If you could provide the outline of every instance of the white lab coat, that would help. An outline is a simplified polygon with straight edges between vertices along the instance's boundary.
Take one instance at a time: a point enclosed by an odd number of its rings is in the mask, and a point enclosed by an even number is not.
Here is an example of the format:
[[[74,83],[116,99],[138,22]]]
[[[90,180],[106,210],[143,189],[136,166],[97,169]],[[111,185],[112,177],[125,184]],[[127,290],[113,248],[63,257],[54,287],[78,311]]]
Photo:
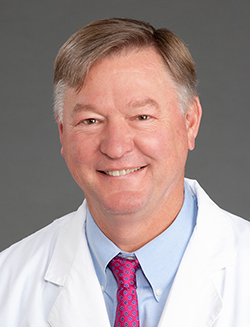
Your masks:
[[[110,327],[109,321],[101,288],[98,281],[86,240],[84,230],[84,224],[86,213],[86,202],[77,211],[57,220],[48,226],[2,252],[0,256],[0,327],[11,327]],[[198,199],[198,211],[197,224],[179,268],[158,326],[163,327],[250,327],[250,224],[246,221],[227,213],[216,206],[195,181],[188,180],[187,183]]]

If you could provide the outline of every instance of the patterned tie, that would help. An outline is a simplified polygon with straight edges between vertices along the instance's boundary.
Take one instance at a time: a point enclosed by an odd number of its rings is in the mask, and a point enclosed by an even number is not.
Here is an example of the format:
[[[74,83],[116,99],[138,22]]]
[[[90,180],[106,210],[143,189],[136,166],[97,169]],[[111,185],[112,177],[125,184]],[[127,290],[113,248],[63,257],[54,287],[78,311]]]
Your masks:
[[[139,327],[139,322],[138,303],[136,291],[136,278],[135,274],[138,267],[139,267],[139,263],[136,258],[131,260],[117,256],[110,261],[109,266],[113,273],[116,279],[118,284],[117,297],[117,307],[116,314],[115,323],[114,327]]]

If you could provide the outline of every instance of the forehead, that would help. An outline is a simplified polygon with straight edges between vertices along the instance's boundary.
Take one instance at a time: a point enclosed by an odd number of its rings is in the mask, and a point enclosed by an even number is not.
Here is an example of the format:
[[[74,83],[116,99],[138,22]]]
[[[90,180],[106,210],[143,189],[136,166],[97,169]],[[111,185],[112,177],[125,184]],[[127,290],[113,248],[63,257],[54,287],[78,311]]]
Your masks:
[[[168,82],[168,86],[172,85],[173,86],[175,85],[174,80],[166,64],[163,59],[155,49],[151,47],[140,49],[135,48],[131,49],[127,49],[117,53],[113,53],[99,60],[92,65],[88,71],[84,82],[81,89],[86,88],[87,84],[92,84],[92,82],[102,78],[104,75],[108,82],[109,79],[116,79],[120,77],[129,80],[139,77],[144,78],[150,83],[149,77],[154,82],[158,79],[162,79],[162,81]]]
[[[66,93],[73,101],[102,107],[109,106],[111,101],[117,105],[128,105],[128,103],[138,102],[141,103],[149,99],[153,101],[165,101],[171,97],[170,93],[176,92],[175,87],[170,74],[160,55],[152,48],[140,49],[142,50],[135,49],[114,54],[104,58],[95,63],[90,69],[81,90],[79,92],[72,90]]]

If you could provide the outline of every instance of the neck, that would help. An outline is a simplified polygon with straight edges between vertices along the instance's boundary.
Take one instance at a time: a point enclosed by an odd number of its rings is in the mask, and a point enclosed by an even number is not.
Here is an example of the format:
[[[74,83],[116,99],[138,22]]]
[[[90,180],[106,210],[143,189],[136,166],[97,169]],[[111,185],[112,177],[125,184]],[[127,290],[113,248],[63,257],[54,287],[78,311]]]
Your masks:
[[[107,237],[121,250],[125,252],[134,252],[146,244],[166,230],[174,221],[182,207],[184,195],[183,194],[183,184],[176,194],[172,194],[167,197],[162,205],[153,206],[146,210],[142,210],[134,213],[122,214],[113,214],[101,211],[99,211],[97,206],[92,206],[88,204],[89,209],[92,216],[98,226],[105,235]]]

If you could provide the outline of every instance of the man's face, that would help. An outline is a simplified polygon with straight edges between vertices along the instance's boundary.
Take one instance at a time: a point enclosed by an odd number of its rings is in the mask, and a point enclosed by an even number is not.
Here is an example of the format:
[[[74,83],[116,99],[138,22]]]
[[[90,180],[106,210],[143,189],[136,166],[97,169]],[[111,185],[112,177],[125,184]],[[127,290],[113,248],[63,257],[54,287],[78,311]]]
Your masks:
[[[84,86],[78,94],[72,89],[67,89],[63,115],[63,121],[59,126],[62,148],[61,152],[64,157],[72,175],[84,192],[89,208],[95,208],[101,214],[123,214],[141,212],[150,212],[155,208],[162,207],[170,194],[177,194],[177,189],[183,189],[184,170],[188,148],[192,149],[198,129],[199,111],[196,104],[187,115],[182,115],[179,109],[177,94],[169,75],[159,56],[152,48],[134,51],[108,57],[96,63],[89,71]]]

